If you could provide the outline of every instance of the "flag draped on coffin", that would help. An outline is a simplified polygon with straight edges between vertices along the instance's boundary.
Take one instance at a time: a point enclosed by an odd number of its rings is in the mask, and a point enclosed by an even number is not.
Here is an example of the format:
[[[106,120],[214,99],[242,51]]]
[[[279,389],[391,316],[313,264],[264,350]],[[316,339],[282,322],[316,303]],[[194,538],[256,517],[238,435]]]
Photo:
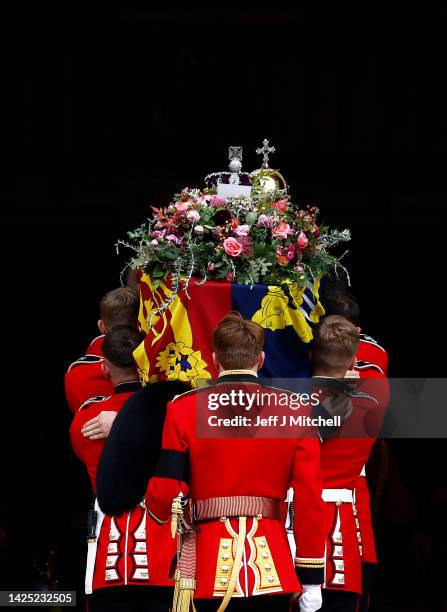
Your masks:
[[[239,311],[245,318],[254,320],[264,328],[265,336],[264,348],[266,357],[260,376],[268,378],[305,377],[309,375],[309,343],[312,338],[312,326],[325,313],[318,296],[320,279],[303,290],[293,283],[284,287],[261,285],[247,286],[234,283],[210,281],[200,285],[192,278],[188,288],[189,299],[183,289],[173,295],[171,282],[161,283],[156,286],[148,275],[139,273],[140,301],[139,323],[141,330],[147,333],[145,340],[134,353],[143,383],[169,379],[178,379],[195,384],[196,379],[218,377],[212,359],[211,333],[226,314],[233,310]]]

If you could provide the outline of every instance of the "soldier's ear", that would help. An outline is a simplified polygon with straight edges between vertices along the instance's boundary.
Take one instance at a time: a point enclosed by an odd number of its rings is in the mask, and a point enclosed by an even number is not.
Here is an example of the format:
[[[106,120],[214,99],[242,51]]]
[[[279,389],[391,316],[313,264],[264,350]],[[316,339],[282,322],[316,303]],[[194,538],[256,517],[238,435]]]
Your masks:
[[[101,364],[101,370],[103,375],[107,380],[111,380],[111,374],[110,369],[108,365],[104,360]]]
[[[107,332],[108,331],[104,322],[102,319],[99,319],[97,323],[99,331],[102,333],[100,334],[106,334]]]
[[[216,356],[215,352],[213,352],[212,355],[213,363],[215,367],[216,370],[219,371],[219,363]]]
[[[259,357],[258,362],[258,370],[259,370],[263,367],[265,360],[265,353],[266,352],[262,351]]]
[[[357,326],[356,329],[357,333],[360,334],[361,332],[361,327]]]

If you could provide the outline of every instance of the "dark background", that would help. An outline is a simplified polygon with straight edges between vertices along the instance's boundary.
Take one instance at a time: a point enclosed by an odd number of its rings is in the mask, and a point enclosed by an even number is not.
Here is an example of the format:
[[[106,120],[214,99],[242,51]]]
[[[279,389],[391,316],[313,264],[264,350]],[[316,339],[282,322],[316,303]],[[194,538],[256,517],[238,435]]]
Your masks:
[[[234,5],[212,10],[92,10],[58,13],[43,10],[5,15],[3,24],[6,44],[2,65],[4,170],[3,192],[4,302],[10,310],[3,322],[8,373],[5,387],[0,527],[1,588],[32,588],[38,581],[80,591],[84,566],[83,519],[89,496],[87,479],[70,449],[67,434],[70,416],[63,397],[63,374],[69,363],[80,355],[96,332],[97,303],[102,294],[119,284],[119,270],[126,256],[117,257],[113,243],[146,218],[150,205],[166,205],[171,194],[185,186],[200,186],[206,173],[227,168],[227,145],[244,146],[244,169],[250,171],[261,163],[254,152],[266,136],[278,149],[271,162],[287,177],[295,201],[319,204],[324,220],[340,229],[351,227],[353,236],[348,262],[354,291],[361,304],[363,328],[389,348],[391,376],[443,376],[445,231],[447,136],[446,46],[445,41],[446,9],[388,9],[381,14],[371,7],[360,11],[319,8],[297,11],[276,9],[237,10]],[[375,610],[437,610],[443,595],[446,496],[442,440],[429,441],[395,441],[385,453],[387,478],[380,477],[379,547],[383,560],[375,590]],[[49,556],[53,559],[48,578],[41,574]]]

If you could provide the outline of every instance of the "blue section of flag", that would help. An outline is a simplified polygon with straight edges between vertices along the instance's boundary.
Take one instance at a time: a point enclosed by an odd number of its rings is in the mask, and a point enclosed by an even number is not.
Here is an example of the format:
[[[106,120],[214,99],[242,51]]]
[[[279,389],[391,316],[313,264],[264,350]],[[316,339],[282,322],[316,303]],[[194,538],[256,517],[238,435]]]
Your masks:
[[[309,346],[301,340],[293,326],[288,325],[281,329],[273,329],[264,328],[265,338],[264,349],[266,357],[264,365],[259,373],[262,378],[285,378],[306,377],[310,376]],[[232,283],[232,309],[241,313],[244,318],[251,319],[261,307],[262,300],[268,294],[268,287],[264,285],[254,285],[251,290],[245,286]],[[314,296],[308,289],[306,290],[308,301],[304,300],[303,305],[306,316],[312,309],[309,303]],[[290,303],[290,307],[296,309],[295,305]]]

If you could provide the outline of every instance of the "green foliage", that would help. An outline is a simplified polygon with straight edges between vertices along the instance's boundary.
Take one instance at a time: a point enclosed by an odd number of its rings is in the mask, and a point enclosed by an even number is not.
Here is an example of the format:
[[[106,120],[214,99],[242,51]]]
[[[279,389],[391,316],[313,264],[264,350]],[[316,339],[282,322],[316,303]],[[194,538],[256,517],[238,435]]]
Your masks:
[[[157,288],[172,273],[176,279],[186,278],[188,283],[192,276],[220,280],[233,280],[238,283],[251,285],[261,283],[268,284],[297,283],[301,286],[314,279],[321,273],[331,270],[347,272],[336,255],[331,252],[339,243],[350,240],[349,230],[331,230],[326,226],[318,226],[316,207],[299,209],[291,203],[287,195],[282,193],[267,196],[259,190],[253,190],[252,198],[234,198],[223,201],[209,191],[186,189],[175,197],[166,208],[153,208],[154,216],[146,223],[128,233],[129,242],[122,241],[118,243],[132,249],[135,253],[129,265],[149,272]]]

